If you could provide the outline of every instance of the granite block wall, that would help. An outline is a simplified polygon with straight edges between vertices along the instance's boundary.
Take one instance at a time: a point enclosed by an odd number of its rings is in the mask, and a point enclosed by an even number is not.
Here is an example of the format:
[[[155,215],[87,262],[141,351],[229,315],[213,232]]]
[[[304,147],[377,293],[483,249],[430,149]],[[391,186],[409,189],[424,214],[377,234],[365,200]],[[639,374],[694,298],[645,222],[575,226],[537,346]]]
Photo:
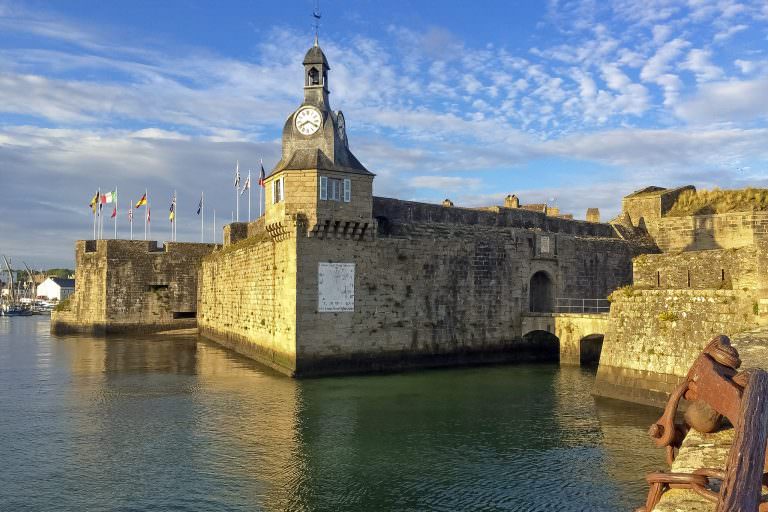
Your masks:
[[[760,319],[755,313],[755,293],[739,290],[641,290],[624,289],[613,293],[608,329],[605,335],[594,391],[596,395],[662,407],[669,394],[685,375],[696,356],[713,336],[719,334],[731,335],[755,327]]]
[[[732,249],[752,246],[758,238],[768,238],[768,212],[734,212],[721,214],[688,216],[680,217],[665,217],[659,221],[657,233],[654,237],[659,248],[666,252],[693,251],[719,249]]]

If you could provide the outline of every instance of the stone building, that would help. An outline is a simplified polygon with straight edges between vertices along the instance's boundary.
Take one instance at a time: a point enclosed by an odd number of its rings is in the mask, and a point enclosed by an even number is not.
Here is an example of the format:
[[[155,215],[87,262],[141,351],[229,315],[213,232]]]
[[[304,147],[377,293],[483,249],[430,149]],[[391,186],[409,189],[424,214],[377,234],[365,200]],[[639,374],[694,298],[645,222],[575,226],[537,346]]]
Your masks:
[[[508,197],[504,207],[473,209],[413,202],[372,196],[373,175],[351,152],[343,113],[331,109],[329,98],[329,62],[317,44],[305,54],[304,101],[287,117],[282,134],[282,158],[266,179],[266,213],[258,222],[233,224],[225,229],[224,248],[204,256],[200,269],[197,318],[200,334],[294,376],[491,361],[524,360],[541,357],[543,349],[524,336],[521,317],[527,312],[553,312],[559,298],[604,299],[613,289],[631,282],[631,257],[637,252],[633,241],[622,239],[611,225],[579,221],[548,215],[546,205],[521,206],[515,196]]]
[[[662,404],[684,376],[696,356],[714,335],[723,334],[731,336],[768,322],[768,211],[755,211],[749,203],[740,211],[717,213],[671,214],[682,193],[695,194],[694,186],[671,189],[649,187],[624,198],[622,214],[616,219],[617,230],[623,234],[644,232],[651,238],[655,248],[633,260],[633,285],[613,293],[611,309],[594,391],[599,395],[655,405]]]

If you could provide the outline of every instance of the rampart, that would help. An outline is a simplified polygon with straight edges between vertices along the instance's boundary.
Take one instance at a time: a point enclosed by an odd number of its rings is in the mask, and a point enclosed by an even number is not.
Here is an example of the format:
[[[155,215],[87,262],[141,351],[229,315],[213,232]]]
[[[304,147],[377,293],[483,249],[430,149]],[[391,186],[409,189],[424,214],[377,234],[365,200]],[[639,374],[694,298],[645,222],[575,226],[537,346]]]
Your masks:
[[[378,231],[371,236],[342,229],[330,232],[311,230],[299,216],[286,217],[280,226],[245,224],[229,226],[229,245],[202,260],[198,324],[202,334],[291,375],[313,375],[469,363],[538,359],[537,347],[522,339],[521,313],[531,308],[531,275],[545,273],[550,284],[549,296],[604,297],[613,289],[630,282],[632,246],[616,237],[611,226],[549,217],[536,212],[502,210],[498,212],[446,207],[375,197],[373,210]],[[353,297],[346,311],[322,311],[320,301],[322,265],[351,264]]]
[[[171,328],[194,327],[196,323],[197,268],[202,257],[215,249],[213,244],[167,242],[164,247],[159,247],[155,241],[101,240],[76,241],[75,251],[76,267],[76,292],[52,314],[51,327],[54,332],[79,331],[101,333],[128,331],[149,332]]]
[[[734,249],[751,246],[760,238],[768,238],[768,212],[754,212],[750,211],[703,215],[665,217],[658,222],[658,229],[655,239],[660,249],[665,252],[696,251],[718,249]]]

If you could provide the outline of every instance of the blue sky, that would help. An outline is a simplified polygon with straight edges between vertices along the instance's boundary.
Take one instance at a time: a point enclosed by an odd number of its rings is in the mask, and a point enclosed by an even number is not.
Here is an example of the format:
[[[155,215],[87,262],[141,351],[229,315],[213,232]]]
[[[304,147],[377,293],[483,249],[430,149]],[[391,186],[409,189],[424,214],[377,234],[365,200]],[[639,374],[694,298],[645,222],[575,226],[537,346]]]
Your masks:
[[[443,2],[322,1],[321,44],[330,62],[331,106],[344,110],[352,151],[376,175],[375,194],[434,203],[450,197],[459,206],[499,205],[506,194],[515,193],[525,202],[548,202],[583,219],[585,208],[599,206],[606,220],[617,213],[622,195],[650,184],[668,186],[693,183],[699,188],[768,186],[768,8],[766,0],[521,1]],[[72,240],[91,236],[88,200],[95,189],[118,186],[123,205],[151,189],[154,238],[168,238],[167,208],[173,189],[179,196],[179,240],[199,240],[199,219],[194,213],[202,189],[222,222],[234,211],[233,166],[238,158],[242,169],[256,168],[262,156],[268,172],[279,158],[281,125],[302,100],[302,58],[313,37],[310,0],[270,2],[142,1],[0,2],[0,253],[35,266],[72,265]],[[121,235],[127,235],[126,211],[118,216]]]

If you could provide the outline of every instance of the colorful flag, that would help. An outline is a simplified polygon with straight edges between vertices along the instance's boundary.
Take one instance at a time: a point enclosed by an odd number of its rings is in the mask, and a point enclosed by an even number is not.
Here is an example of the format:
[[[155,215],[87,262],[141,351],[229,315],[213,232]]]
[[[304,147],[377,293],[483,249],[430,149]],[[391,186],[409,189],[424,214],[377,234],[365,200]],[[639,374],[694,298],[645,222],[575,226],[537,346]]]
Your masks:
[[[99,192],[97,191],[91,200],[89,204],[90,207],[95,214],[96,211],[96,206],[99,201]]]
[[[151,208],[147,207],[147,217],[146,217],[148,224],[150,221],[150,209]]]
[[[250,171],[249,169],[249,174],[245,181],[244,185],[240,193],[242,195],[245,191],[249,189],[251,185]]]
[[[117,215],[117,209],[116,204],[113,208],[113,211],[111,215],[111,218],[115,218]]]
[[[175,200],[171,202],[170,208],[169,219],[172,223],[174,221],[175,215]]]
[[[265,171],[262,162],[260,173],[259,180],[258,184],[263,187],[265,186]]]
[[[111,203],[116,202],[117,197],[116,192],[112,191],[106,193],[101,196],[101,203],[103,204],[107,204]]]
[[[147,204],[146,192],[138,202],[137,202],[135,207],[138,208]]]
[[[235,188],[238,188],[240,184],[239,162],[239,160],[238,159],[236,166],[236,175],[234,184]]]
[[[202,210],[203,204],[203,198],[201,194],[201,198],[198,207],[197,211],[197,215],[200,215]]]

